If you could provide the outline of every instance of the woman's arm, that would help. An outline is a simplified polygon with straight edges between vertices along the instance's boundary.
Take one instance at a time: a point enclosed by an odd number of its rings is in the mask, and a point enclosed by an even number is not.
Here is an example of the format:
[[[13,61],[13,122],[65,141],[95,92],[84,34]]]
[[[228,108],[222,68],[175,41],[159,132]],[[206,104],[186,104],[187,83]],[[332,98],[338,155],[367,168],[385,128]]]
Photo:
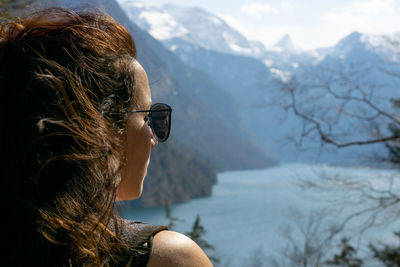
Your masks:
[[[149,267],[171,267],[176,266],[183,267],[187,266],[194,267],[212,266],[212,264],[201,248],[193,241],[185,235],[171,231],[162,231],[154,235],[153,246],[149,261],[147,265]]]

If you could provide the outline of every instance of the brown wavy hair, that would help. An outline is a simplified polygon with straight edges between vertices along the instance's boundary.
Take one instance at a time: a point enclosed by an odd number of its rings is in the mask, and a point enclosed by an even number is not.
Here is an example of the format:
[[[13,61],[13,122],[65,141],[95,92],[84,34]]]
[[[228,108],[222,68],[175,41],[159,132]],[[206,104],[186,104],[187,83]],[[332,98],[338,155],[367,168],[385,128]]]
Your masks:
[[[1,150],[5,158],[1,163],[3,173],[1,194],[6,225],[3,229],[6,239],[2,242],[7,245],[6,256],[0,260],[7,265],[18,266],[61,266],[106,266],[117,265],[133,253],[120,237],[119,233],[122,223],[114,211],[117,188],[121,180],[120,171],[126,161],[123,146],[125,138],[125,122],[128,110],[133,102],[134,79],[132,63],[136,57],[135,43],[128,31],[107,14],[97,11],[74,11],[62,8],[50,8],[30,15],[25,18],[0,25],[0,65],[1,117]]]

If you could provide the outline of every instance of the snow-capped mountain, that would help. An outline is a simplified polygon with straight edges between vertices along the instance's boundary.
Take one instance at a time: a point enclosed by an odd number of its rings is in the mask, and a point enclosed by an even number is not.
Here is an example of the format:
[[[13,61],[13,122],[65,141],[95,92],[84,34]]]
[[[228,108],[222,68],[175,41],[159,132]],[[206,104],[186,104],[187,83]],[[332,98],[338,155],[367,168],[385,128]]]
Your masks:
[[[386,57],[390,60],[396,60],[393,55],[398,54],[400,33],[391,36],[354,33],[349,35],[339,42],[335,47],[305,51],[292,42],[291,36],[285,34],[273,47],[267,47],[258,41],[251,41],[229,25],[221,18],[198,7],[184,7],[168,4],[162,6],[128,0],[120,0],[120,4],[126,12],[129,18],[140,27],[148,32],[155,38],[161,41],[171,51],[183,51],[187,53],[200,48],[225,53],[255,57],[263,62],[277,78],[286,79],[300,66],[316,65],[327,57],[344,58],[350,47],[357,50],[361,48]]]
[[[290,35],[289,34],[285,34],[276,44],[272,46],[269,50],[275,50],[280,52],[285,51],[291,52],[293,53],[297,53],[301,52],[301,48],[295,45]]]
[[[174,50],[180,45],[190,46],[195,48],[199,46],[203,48],[220,52],[227,53],[251,55],[256,55],[262,52],[264,48],[262,42],[250,41],[237,31],[229,26],[224,20],[197,7],[180,7],[175,5],[169,4],[158,6],[140,2],[122,1],[120,3],[126,12],[129,18],[143,29],[147,31],[155,38],[167,44],[170,50]]]
[[[344,59],[355,53],[360,54],[362,53],[363,55],[368,54],[376,56],[386,61],[391,61],[395,62],[400,60],[400,34],[387,35],[379,34],[366,34],[358,32],[354,32],[340,40],[334,48],[324,56],[334,57]]]
[[[286,34],[274,45],[270,47],[266,47],[259,41],[255,41],[249,40],[239,32],[226,23],[223,19],[200,8],[196,7],[184,7],[168,4],[161,6],[128,0],[120,0],[120,4],[126,12],[129,18],[140,27],[151,34],[155,38],[162,42],[169,50],[175,52],[186,62],[188,62],[187,55],[199,49],[202,49],[224,53],[238,55],[251,56],[263,62],[271,71],[274,77],[283,80],[288,79],[293,71],[301,64],[314,64],[320,59],[315,51],[305,51],[294,44],[290,36]]]

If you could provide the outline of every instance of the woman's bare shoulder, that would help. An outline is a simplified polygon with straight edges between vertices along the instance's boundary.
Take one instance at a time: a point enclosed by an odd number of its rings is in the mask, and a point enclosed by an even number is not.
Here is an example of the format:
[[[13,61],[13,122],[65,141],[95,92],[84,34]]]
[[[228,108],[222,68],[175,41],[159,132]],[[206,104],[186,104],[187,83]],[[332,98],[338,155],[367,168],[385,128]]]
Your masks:
[[[208,266],[212,266],[211,262],[203,251],[196,243],[186,236],[182,234],[176,232],[170,231],[162,231],[154,235],[153,246],[149,261],[147,265],[149,267],[161,267],[183,266],[181,267],[189,266],[193,267]]]

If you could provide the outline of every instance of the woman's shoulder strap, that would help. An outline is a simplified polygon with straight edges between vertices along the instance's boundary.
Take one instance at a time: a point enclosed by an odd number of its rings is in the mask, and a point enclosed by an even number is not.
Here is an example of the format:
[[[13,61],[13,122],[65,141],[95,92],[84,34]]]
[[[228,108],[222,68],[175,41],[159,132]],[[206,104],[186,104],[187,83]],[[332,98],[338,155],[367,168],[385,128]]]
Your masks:
[[[138,221],[124,220],[121,228],[120,235],[122,240],[132,248],[132,255],[130,256],[128,264],[125,266],[146,266],[147,262],[148,262],[153,245],[153,241],[154,235],[163,230],[167,230],[166,226],[153,225]]]
[[[151,248],[152,246],[152,240],[155,234],[161,231],[169,229],[166,226],[154,225],[138,221],[125,220],[124,223],[125,224],[121,232],[121,237],[129,244],[139,246],[143,246]]]

